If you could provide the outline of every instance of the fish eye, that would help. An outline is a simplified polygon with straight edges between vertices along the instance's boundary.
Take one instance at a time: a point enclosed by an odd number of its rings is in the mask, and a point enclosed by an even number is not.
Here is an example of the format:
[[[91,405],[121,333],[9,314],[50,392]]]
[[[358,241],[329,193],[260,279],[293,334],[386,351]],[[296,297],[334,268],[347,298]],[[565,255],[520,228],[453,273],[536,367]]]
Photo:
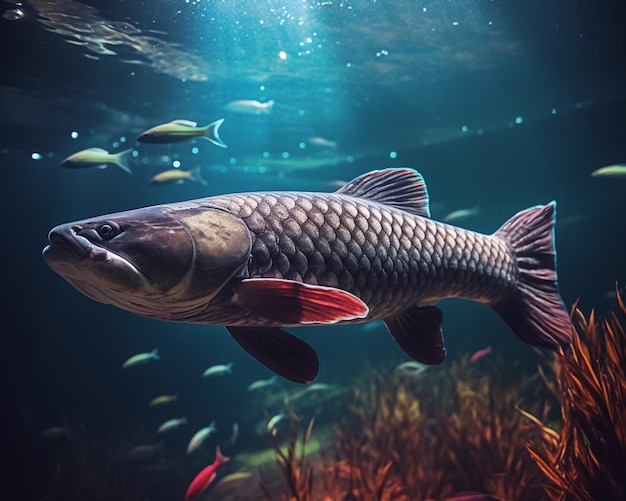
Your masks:
[[[117,235],[119,227],[113,223],[103,223],[96,229],[100,237],[106,240],[110,239]]]

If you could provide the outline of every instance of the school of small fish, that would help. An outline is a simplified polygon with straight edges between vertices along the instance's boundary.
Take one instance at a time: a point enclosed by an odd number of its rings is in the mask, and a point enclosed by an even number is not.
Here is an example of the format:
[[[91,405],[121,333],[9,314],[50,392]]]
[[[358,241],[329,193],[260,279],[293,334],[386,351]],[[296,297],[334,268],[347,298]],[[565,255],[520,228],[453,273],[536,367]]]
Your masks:
[[[161,393],[147,402],[147,407],[168,409],[171,417],[163,421],[155,430],[155,439],[159,441],[154,444],[150,443],[138,444],[127,451],[124,457],[125,461],[134,462],[150,461],[162,457],[167,452],[160,437],[187,434],[191,424],[198,422],[195,418],[191,420],[185,415],[181,415],[180,410],[184,405],[177,393]],[[268,378],[251,381],[245,388],[245,392],[251,392],[250,399],[261,402],[259,409],[269,405],[268,397],[275,403],[289,402],[295,409],[305,397],[311,397],[315,394],[326,393],[336,390],[336,385],[325,383],[314,383],[303,388],[290,389],[283,388],[278,376],[274,375]],[[201,497],[203,492],[216,481],[218,468],[231,460],[222,453],[221,447],[226,447],[228,451],[232,451],[238,446],[239,432],[239,422],[233,422],[230,433],[221,435],[221,444],[215,444],[216,458],[214,462],[202,469],[190,483],[184,501],[192,501]],[[215,419],[208,424],[190,433],[185,453],[189,456],[196,455],[218,436],[218,429]],[[155,371],[160,369],[158,364],[161,360],[158,347],[148,351],[132,354],[122,363],[121,368],[125,373],[130,368],[129,374],[148,369],[140,369],[154,364]],[[283,428],[283,423],[290,422],[288,413],[281,412],[262,419],[264,433],[275,438]],[[202,378],[217,379],[233,374],[233,362],[211,364],[202,374]],[[68,439],[73,433],[70,426],[52,426],[40,433],[41,439],[52,440]],[[224,478],[231,484],[250,478],[251,474],[247,471],[237,471]],[[314,397],[312,401],[319,402]]]

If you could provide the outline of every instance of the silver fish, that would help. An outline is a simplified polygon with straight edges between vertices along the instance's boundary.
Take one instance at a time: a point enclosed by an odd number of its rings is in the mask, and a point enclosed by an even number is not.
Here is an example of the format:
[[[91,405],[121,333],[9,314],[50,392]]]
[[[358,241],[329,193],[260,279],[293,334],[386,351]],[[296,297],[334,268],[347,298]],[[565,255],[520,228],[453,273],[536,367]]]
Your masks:
[[[201,447],[205,440],[218,430],[215,425],[215,421],[212,421],[208,427],[205,427],[199,430],[194,434],[187,447],[187,454],[189,455],[193,453]]]
[[[140,365],[145,364],[151,361],[159,361],[160,357],[158,353],[158,347],[151,351],[152,352],[139,353],[130,357],[123,363],[122,368],[123,369]]]
[[[101,148],[88,148],[75,153],[64,159],[61,163],[62,167],[73,168],[87,168],[92,167],[105,168],[109,164],[115,165],[131,175],[133,173],[128,165],[128,160],[134,149],[125,150],[117,153],[111,153]]]
[[[414,359],[425,364],[438,364],[446,357],[441,328],[443,313],[433,304],[445,297],[457,297],[483,302],[495,310],[521,339],[530,344],[553,349],[571,339],[571,320],[558,292],[554,240],[555,202],[527,209],[514,216],[492,235],[481,234],[430,219],[427,189],[420,173],[407,168],[375,171],[360,176],[334,193],[282,192],[260,192],[225,195],[137,209],[56,226],[49,234],[50,244],[43,251],[44,259],[53,269],[90,298],[148,317],[171,321],[225,325],[237,343],[273,371],[296,382],[309,382],[316,377],[320,365],[312,347],[279,328],[313,324],[356,323],[382,318],[397,343]]]
[[[174,184],[181,183],[186,180],[200,183],[204,186],[208,186],[207,181],[201,176],[201,168],[199,167],[190,170],[183,170],[178,168],[170,169],[161,172],[154,176],[149,180],[149,184],[153,185]]]
[[[613,165],[608,165],[593,171],[591,174],[591,177],[626,177],[626,164],[615,164]]]
[[[205,126],[198,126],[196,122],[182,119],[178,119],[170,122],[153,127],[145,131],[138,136],[137,141],[144,143],[161,144],[189,141],[199,138],[203,138],[220,147],[227,148],[227,146],[221,139],[219,135],[219,129],[225,119],[217,120]]]
[[[397,376],[404,377],[415,377],[423,373],[429,366],[425,364],[420,363],[416,361],[408,361],[398,365],[394,370],[394,372]]]
[[[231,101],[224,106],[224,110],[236,113],[252,115],[263,115],[271,113],[274,104],[273,100],[263,103],[256,100],[244,100]]]

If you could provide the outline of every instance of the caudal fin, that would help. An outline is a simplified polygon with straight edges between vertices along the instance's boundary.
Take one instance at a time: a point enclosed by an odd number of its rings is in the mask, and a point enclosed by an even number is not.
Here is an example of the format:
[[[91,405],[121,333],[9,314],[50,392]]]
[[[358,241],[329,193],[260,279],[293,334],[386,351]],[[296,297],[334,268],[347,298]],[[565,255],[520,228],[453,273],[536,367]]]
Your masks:
[[[202,168],[203,167],[199,166],[195,168],[194,168],[191,174],[191,180],[198,182],[204,186],[208,186],[208,185],[207,181],[203,178],[202,173]]]
[[[223,464],[229,461],[231,457],[224,456],[221,451],[219,446],[220,445],[216,446],[216,457],[215,462],[218,466]]]
[[[132,174],[130,167],[128,166],[128,162],[134,149],[130,148],[132,149],[125,150],[114,155],[115,159],[114,160],[115,165],[116,165],[126,172]]]
[[[494,310],[499,313],[512,330],[524,341],[532,345],[554,349],[569,342],[572,336],[572,327],[570,318],[558,290],[556,267],[556,252],[554,242],[554,230],[556,210],[556,201],[543,206],[537,206],[518,213],[503,225],[495,234],[510,246],[516,259],[519,274],[516,290],[505,298],[491,305]]]
[[[225,119],[220,119],[213,122],[207,126],[207,130],[204,137],[217,146],[224,148],[227,148],[227,146],[221,139],[219,135],[219,129]]]

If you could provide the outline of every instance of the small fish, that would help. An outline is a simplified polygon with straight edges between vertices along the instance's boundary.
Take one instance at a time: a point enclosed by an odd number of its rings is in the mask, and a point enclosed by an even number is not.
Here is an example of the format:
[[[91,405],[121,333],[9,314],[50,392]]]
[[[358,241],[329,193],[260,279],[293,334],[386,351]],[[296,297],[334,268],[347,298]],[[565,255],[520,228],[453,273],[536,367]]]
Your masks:
[[[238,471],[225,476],[216,484],[215,488],[217,491],[218,487],[221,490],[228,489],[240,483],[253,477],[252,472],[248,471]]]
[[[461,209],[453,211],[447,214],[442,220],[447,223],[449,223],[464,220],[472,217],[476,217],[480,212],[478,207],[474,207],[469,209]]]
[[[329,140],[325,138],[317,136],[307,138],[307,144],[316,148],[327,150],[336,151],[338,147],[338,142],[333,140]]]
[[[221,364],[212,366],[206,369],[203,374],[203,377],[220,376],[227,374],[232,374],[232,370],[233,362],[226,364]]]
[[[596,170],[591,173],[591,177],[626,177],[626,164],[615,164],[613,165],[605,166]]]
[[[493,347],[489,346],[487,347],[479,350],[472,354],[469,360],[470,363],[474,363],[488,355],[492,353],[492,348]]]
[[[317,391],[326,391],[333,388],[333,385],[322,383],[311,383],[306,386],[302,389],[292,394],[287,400],[293,401],[303,397]]]
[[[419,375],[423,373],[429,366],[425,364],[415,361],[408,361],[398,365],[394,371],[395,374],[402,377],[414,377]]]
[[[158,456],[163,453],[163,448],[162,444],[153,445],[151,444],[145,444],[141,445],[138,445],[132,448],[125,454],[124,459],[127,461],[140,461],[154,458]]]
[[[190,455],[202,446],[203,442],[213,433],[217,432],[217,428],[215,426],[215,421],[212,421],[209,426],[201,429],[196,432],[188,444],[187,450],[187,454]]]
[[[249,155],[238,158],[237,165],[248,165],[262,167],[274,171],[291,170],[298,171],[328,168],[342,165],[349,161],[348,158],[355,158],[351,155],[328,152],[322,155],[291,155],[287,158],[277,155],[271,155],[266,157],[258,155]]]
[[[178,119],[173,121],[153,127],[138,136],[137,141],[144,143],[159,144],[173,143],[193,140],[199,138],[205,138],[217,146],[227,148],[226,144],[221,140],[218,131],[225,119],[219,119],[206,126],[198,127],[196,122],[186,120]]]
[[[619,297],[618,296],[622,298],[626,298],[626,286],[620,286],[616,284],[615,288],[606,292],[605,291],[604,298],[607,299],[611,300],[615,300]]]
[[[68,426],[53,426],[41,432],[40,437],[46,439],[67,438],[71,436],[71,428]]]
[[[224,106],[224,110],[231,112],[242,114],[255,115],[270,114],[274,104],[273,100],[264,103],[254,100],[237,100],[230,102]]]
[[[130,155],[134,149],[130,149],[120,152],[114,154],[100,148],[88,148],[75,153],[67,157],[61,162],[61,166],[68,168],[87,168],[92,167],[105,168],[109,164],[116,165],[128,173],[133,174],[127,163]]]
[[[263,390],[276,384],[277,384],[277,376],[275,375],[267,379],[263,379],[257,380],[249,384],[247,388],[248,391],[254,391]]]
[[[173,403],[178,401],[178,399],[177,395],[162,395],[152,399],[149,403],[149,406],[152,407]]]
[[[161,360],[158,354],[158,348],[156,348],[150,352],[136,354],[127,359],[122,365],[122,369],[124,369],[138,365],[146,364],[152,360],[157,361]]]
[[[182,418],[171,419],[161,424],[157,429],[157,433],[162,433],[167,432],[188,424],[186,417],[183,416]]]
[[[233,425],[231,435],[229,439],[229,443],[232,448],[236,443],[238,439],[239,435],[239,426],[237,422],[234,422]]]
[[[216,470],[222,465],[230,460],[230,458],[222,455],[222,454],[218,445],[216,448],[216,458],[213,463],[202,470],[191,482],[185,494],[184,501],[194,501],[199,498],[200,494],[213,482],[216,477]]]
[[[201,175],[201,168],[197,166],[197,168],[189,170],[176,169],[176,168],[163,171],[153,177],[149,181],[149,185],[179,184],[186,180],[197,182],[206,187],[208,184]]]
[[[275,436],[277,432],[277,430],[276,425],[288,416],[284,413],[279,413],[270,418],[267,423],[266,427],[267,433],[273,436]]]

